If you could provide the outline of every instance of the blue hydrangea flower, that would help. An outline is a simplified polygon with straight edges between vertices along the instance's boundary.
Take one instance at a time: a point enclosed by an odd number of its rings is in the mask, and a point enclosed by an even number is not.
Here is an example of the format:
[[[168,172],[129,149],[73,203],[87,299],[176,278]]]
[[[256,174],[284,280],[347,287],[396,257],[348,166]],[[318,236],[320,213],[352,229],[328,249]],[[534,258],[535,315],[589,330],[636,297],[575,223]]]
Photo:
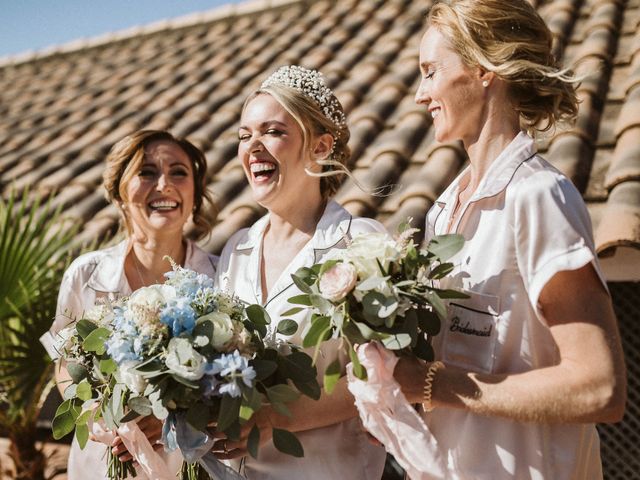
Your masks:
[[[190,304],[190,300],[185,297],[179,297],[170,301],[167,306],[160,311],[160,321],[164,324],[168,325],[172,332],[172,336],[175,337],[184,332],[191,334],[195,325],[196,315]]]
[[[142,359],[134,352],[133,342],[131,341],[131,337],[124,337],[118,334],[113,334],[106,342],[107,352],[112,359],[118,364],[121,364],[126,361],[133,360],[138,361]]]

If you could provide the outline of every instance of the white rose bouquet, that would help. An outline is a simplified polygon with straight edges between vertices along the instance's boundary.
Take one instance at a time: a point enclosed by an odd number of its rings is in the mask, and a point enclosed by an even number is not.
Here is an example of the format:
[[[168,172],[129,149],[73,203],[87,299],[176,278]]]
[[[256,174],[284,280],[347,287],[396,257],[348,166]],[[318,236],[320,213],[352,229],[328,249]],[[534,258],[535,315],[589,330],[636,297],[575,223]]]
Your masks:
[[[257,305],[246,306],[233,296],[214,290],[212,279],[175,265],[165,284],[142,288],[112,304],[98,306],[60,334],[60,349],[73,382],[65,391],[65,400],[58,409],[53,422],[54,438],[60,438],[73,430],[81,446],[86,444],[91,424],[100,419],[111,432],[140,416],[153,415],[164,422],[163,438],[166,449],[180,448],[189,465],[183,467],[181,476],[188,479],[197,478],[199,468],[196,461],[210,474],[224,478],[238,478],[209,452],[214,439],[207,432],[207,425],[215,421],[217,429],[233,437],[261,406],[269,404],[279,412],[288,413],[286,403],[298,397],[300,392],[317,399],[321,395],[311,357],[292,346],[285,355],[264,341],[270,320],[263,308]],[[273,429],[274,446],[286,453],[302,457],[302,446],[293,434],[283,430]],[[108,449],[111,479],[121,479],[136,473],[130,462],[123,464]],[[248,451],[256,457],[259,443],[259,430],[255,426],[249,437]],[[143,469],[153,470],[156,475],[159,468],[145,465],[146,453],[137,458]]]
[[[401,226],[395,239],[384,233],[368,233],[354,237],[345,249],[333,250],[323,263],[298,270],[293,277],[294,283],[305,293],[289,298],[289,302],[297,306],[284,314],[291,315],[303,309],[311,309],[313,313],[310,325],[303,338],[303,347],[318,347],[326,339],[340,337],[348,351],[356,377],[366,380],[366,371],[360,364],[353,345],[375,340],[381,342],[386,348],[398,352],[407,352],[427,361],[434,360],[429,338],[439,332],[441,319],[446,315],[445,299],[467,297],[462,292],[440,289],[437,282],[453,270],[453,264],[446,262],[463,246],[463,237],[459,235],[435,236],[423,250],[417,247],[411,237],[416,231],[406,223]],[[330,392],[339,378],[340,365],[337,359],[326,368],[324,383],[325,387]]]

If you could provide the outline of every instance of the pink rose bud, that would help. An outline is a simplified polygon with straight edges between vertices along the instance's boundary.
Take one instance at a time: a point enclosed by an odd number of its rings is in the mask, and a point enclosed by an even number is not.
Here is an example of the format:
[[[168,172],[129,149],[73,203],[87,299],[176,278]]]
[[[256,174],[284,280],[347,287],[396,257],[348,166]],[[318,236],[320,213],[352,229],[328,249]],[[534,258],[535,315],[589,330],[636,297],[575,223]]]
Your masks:
[[[337,302],[343,299],[348,293],[352,291],[356,284],[357,280],[357,273],[355,267],[349,263],[338,263],[322,274],[319,284],[319,288],[322,295],[328,300],[332,302]]]

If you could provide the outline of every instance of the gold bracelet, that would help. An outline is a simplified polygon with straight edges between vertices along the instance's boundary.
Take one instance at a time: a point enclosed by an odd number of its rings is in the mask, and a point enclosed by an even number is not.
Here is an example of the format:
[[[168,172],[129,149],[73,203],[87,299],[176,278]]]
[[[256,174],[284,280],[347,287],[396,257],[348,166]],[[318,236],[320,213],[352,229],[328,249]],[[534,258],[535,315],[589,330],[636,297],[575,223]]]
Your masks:
[[[434,408],[432,404],[432,392],[433,382],[436,374],[439,369],[445,368],[445,364],[440,361],[432,362],[428,368],[425,378],[423,393],[423,399],[422,403],[425,412],[431,412]]]

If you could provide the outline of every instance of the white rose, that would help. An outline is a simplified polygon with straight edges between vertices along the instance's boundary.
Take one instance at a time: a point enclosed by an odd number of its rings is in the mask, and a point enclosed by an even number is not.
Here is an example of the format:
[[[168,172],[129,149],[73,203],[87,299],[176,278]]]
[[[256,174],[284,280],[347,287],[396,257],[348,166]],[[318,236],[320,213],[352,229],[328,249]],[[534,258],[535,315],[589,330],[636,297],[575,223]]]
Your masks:
[[[338,263],[323,273],[319,282],[319,288],[322,295],[331,302],[337,302],[343,299],[348,293],[352,291],[356,284],[357,278],[357,273],[355,267],[349,263]]]
[[[192,345],[188,339],[176,337],[171,339],[168,346],[168,351],[165,363],[168,369],[173,373],[187,380],[198,380],[203,376],[205,367],[206,360],[203,356],[193,349]]]
[[[175,288],[169,285],[152,285],[147,287],[143,287],[133,292],[129,299],[129,306],[130,308],[138,306],[145,308],[156,308],[167,303],[170,300],[176,298],[176,293]]]
[[[398,260],[401,253],[398,249],[395,241],[385,233],[379,233],[375,232],[356,236],[345,252],[344,257],[354,265],[359,274],[363,277],[380,276],[382,273],[378,265],[378,261],[387,270],[390,262]]]
[[[234,336],[235,330],[234,322],[228,314],[220,312],[213,312],[199,318],[197,321],[208,320],[212,322],[214,326],[212,344],[216,350],[220,351],[231,341]]]
[[[147,384],[147,380],[139,374],[132,370],[140,363],[135,361],[124,361],[119,367],[119,371],[120,381],[126,385],[129,390],[140,395],[145,391]]]

